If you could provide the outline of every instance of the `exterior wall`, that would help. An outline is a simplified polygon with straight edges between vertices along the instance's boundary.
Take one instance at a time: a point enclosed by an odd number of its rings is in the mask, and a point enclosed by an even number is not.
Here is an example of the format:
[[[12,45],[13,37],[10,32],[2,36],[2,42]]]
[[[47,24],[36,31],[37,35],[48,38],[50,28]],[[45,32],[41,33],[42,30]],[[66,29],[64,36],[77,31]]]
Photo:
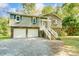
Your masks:
[[[58,18],[54,16],[49,16],[49,20],[50,19],[52,23],[51,24],[53,28],[62,28],[62,20],[61,20]]]
[[[40,23],[40,19],[38,17],[37,19],[37,23],[35,24],[32,23],[32,17],[26,17],[22,16],[22,18],[18,24],[16,21],[16,19],[11,19],[9,25],[12,26],[19,26],[32,27],[38,27]]]

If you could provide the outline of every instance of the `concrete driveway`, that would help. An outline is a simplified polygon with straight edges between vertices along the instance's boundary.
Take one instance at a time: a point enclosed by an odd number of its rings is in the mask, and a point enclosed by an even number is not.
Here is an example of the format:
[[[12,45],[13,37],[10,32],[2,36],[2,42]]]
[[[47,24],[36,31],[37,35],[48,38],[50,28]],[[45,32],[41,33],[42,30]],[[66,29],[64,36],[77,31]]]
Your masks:
[[[2,40],[0,42],[0,56],[53,56],[57,54],[55,53],[58,53],[60,51],[62,46],[63,46],[63,42],[56,40],[45,40],[42,38],[28,38],[30,39],[26,38],[28,39],[16,39]]]

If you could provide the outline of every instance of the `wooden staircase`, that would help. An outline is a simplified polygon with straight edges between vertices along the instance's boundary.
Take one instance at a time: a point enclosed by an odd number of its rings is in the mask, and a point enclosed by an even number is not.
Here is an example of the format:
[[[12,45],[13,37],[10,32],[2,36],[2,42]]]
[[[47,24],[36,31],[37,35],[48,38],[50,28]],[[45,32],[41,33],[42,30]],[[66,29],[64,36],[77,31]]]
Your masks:
[[[48,20],[44,19],[43,18],[42,23],[40,26],[40,30],[44,31],[44,32],[46,36],[47,38],[48,36],[48,39],[52,40],[57,38],[58,37],[58,33],[54,31],[54,30],[50,28],[51,26],[51,20],[49,18]]]
[[[51,40],[56,39],[58,36],[57,31],[56,33],[53,29],[51,30],[44,27],[43,26],[43,30],[47,37]]]

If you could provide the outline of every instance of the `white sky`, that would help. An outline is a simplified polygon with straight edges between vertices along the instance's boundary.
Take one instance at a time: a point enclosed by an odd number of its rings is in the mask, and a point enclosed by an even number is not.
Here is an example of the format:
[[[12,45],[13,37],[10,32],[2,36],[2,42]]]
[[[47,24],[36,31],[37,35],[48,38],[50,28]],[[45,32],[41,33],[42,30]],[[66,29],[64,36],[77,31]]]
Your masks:
[[[36,3],[36,9],[38,9],[43,10],[41,9],[45,6],[44,5],[43,3]]]
[[[0,8],[4,8],[8,6],[8,3],[0,3]]]

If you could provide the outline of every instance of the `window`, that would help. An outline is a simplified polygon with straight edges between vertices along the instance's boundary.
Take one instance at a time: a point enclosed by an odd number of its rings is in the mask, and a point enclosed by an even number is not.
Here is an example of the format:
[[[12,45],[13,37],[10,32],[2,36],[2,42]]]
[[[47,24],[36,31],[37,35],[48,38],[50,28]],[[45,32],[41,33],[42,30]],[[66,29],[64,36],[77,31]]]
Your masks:
[[[32,23],[35,24],[37,23],[37,20],[34,16],[32,19]]]
[[[21,20],[20,19],[20,17],[17,17],[17,21]]]
[[[15,20],[16,22],[20,22],[22,20],[22,16],[18,15],[10,14],[10,18]]]
[[[16,19],[16,15],[14,15],[14,19]]]
[[[15,20],[17,21],[15,22],[20,22],[22,20],[22,16],[17,16]]]
[[[10,18],[12,19],[16,19],[16,15],[10,14]]]

